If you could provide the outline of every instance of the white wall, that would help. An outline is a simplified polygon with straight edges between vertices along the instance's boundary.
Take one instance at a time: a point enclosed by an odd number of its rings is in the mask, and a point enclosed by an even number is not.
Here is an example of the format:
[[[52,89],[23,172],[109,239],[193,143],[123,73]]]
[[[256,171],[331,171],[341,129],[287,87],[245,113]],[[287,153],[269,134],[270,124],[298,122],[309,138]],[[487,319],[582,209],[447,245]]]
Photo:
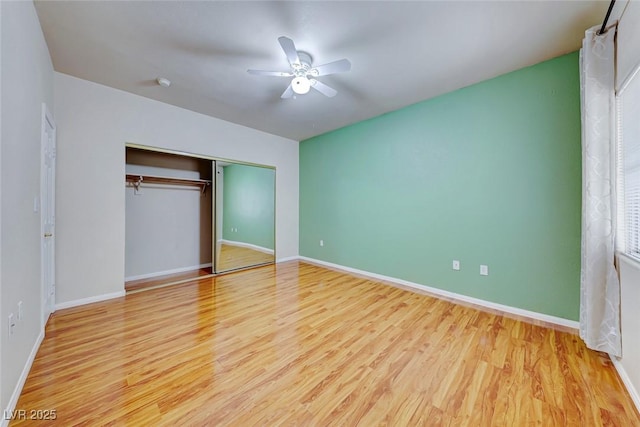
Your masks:
[[[619,89],[632,72],[640,63],[640,0],[632,0],[627,2],[623,14],[620,19],[618,28],[617,41],[617,64],[616,87]]]
[[[276,198],[276,244],[278,259],[298,255],[298,142],[238,125],[59,73],[55,73],[54,85],[56,96],[55,110],[58,129],[57,224],[57,304],[122,291],[124,279],[125,213],[125,146],[127,142],[277,167]]]
[[[34,7],[32,2],[4,2],[0,3],[1,11],[2,94],[1,167],[1,232],[0,245],[2,254],[0,292],[1,298],[0,335],[0,349],[2,366],[0,384],[2,410],[7,407],[41,332],[40,309],[41,305],[40,252],[40,215],[33,210],[34,198],[39,198],[40,186],[40,155],[42,102],[53,108],[53,67]],[[17,305],[20,300],[24,305],[24,320],[18,323],[14,334],[9,340],[7,330],[7,317],[9,313],[17,314]]]
[[[4,326],[2,319],[4,318],[2,306],[2,243],[2,201],[0,196],[0,331],[2,331]],[[2,44],[1,42],[3,33],[2,30],[2,5],[0,2],[0,76],[2,75]],[[2,102],[0,102],[0,167],[1,169],[2,157],[2,151],[1,147],[2,137],[1,133],[2,125]],[[3,383],[3,378],[2,374],[3,370],[2,355],[2,337],[0,337],[0,383]],[[0,410],[4,410],[6,407],[3,398],[2,386],[0,386]],[[2,78],[0,77],[0,99],[3,99],[2,88]],[[2,174],[0,168],[0,194],[1,196],[2,180]]]
[[[622,348],[623,358],[622,356],[621,364],[631,386],[630,391],[636,401],[636,405],[640,408],[640,317],[639,313],[640,301],[640,263],[621,256],[619,259],[621,286],[621,314]]]

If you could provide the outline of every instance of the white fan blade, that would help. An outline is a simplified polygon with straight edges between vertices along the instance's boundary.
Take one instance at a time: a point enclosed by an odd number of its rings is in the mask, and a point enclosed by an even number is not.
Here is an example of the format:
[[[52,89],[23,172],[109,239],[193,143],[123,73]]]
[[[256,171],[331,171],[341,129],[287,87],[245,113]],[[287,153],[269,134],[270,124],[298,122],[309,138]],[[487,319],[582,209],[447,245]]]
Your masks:
[[[315,67],[309,71],[309,74],[316,76],[320,76],[350,71],[351,67],[350,61],[346,59],[342,59],[337,61],[332,62]]]
[[[272,71],[258,70],[257,70],[250,69],[246,71],[250,74],[265,76],[289,77],[293,76],[293,73],[289,72]]]
[[[296,64],[300,64],[300,62],[294,42],[290,39],[284,36],[280,36],[278,40],[286,56],[288,61],[291,65]]]
[[[313,79],[309,79],[312,87],[324,95],[328,97],[333,97],[337,94],[336,90],[321,82],[317,80]]]
[[[282,100],[283,99],[291,98],[294,94],[291,83],[286,89],[281,96]]]

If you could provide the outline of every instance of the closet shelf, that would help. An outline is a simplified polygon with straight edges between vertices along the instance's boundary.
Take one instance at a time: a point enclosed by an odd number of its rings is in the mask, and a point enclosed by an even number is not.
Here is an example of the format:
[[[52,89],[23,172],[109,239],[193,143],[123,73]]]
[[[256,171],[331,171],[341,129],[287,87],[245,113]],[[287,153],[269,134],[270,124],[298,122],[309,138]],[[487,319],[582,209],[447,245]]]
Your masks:
[[[148,175],[130,174],[126,174],[126,182],[132,183],[135,189],[139,190],[140,185],[144,183],[155,184],[181,185],[184,186],[196,186],[201,187],[203,193],[211,184],[211,180],[193,179],[189,179],[173,177],[168,177]]]

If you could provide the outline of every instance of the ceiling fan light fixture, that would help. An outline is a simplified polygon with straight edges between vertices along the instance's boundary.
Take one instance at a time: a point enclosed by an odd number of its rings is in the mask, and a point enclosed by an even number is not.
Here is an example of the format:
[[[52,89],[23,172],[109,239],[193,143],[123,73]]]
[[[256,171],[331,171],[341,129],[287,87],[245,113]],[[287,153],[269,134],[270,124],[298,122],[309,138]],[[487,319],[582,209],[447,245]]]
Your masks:
[[[301,95],[309,92],[311,87],[311,83],[307,77],[297,77],[292,80],[291,86],[294,92]]]
[[[297,50],[293,41],[287,37],[281,35],[278,40],[287,58],[290,67],[290,71],[274,71],[247,69],[248,74],[267,76],[289,77],[293,78],[290,83],[280,97],[283,99],[295,98],[295,95],[303,95],[308,93],[312,87],[325,96],[331,98],[337,94],[336,90],[316,79],[316,77],[345,72],[351,70],[351,64],[349,60],[343,59],[316,66],[312,66],[312,56],[306,52]]]

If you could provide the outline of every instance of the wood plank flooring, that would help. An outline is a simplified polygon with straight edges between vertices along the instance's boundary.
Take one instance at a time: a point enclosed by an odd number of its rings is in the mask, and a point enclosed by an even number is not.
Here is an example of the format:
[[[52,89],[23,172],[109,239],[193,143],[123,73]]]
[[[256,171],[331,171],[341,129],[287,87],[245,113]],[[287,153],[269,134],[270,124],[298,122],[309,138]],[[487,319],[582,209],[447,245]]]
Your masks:
[[[253,266],[266,264],[274,262],[274,255],[255,250],[249,248],[225,244],[218,244],[217,250],[218,258],[218,270],[220,273]],[[136,292],[171,285],[180,284],[208,276],[213,274],[211,267],[143,279],[133,280],[125,282],[125,291],[130,292]]]
[[[56,312],[49,321],[47,332],[16,408],[27,410],[56,409],[56,425],[325,426],[418,426],[639,426],[640,418],[608,358],[586,348],[578,336],[489,313],[313,265],[293,261],[130,295],[119,299]],[[36,421],[14,420],[11,425],[37,425]]]
[[[250,248],[226,244],[218,244],[217,251],[218,258],[217,269],[218,272],[222,272],[246,267],[274,262],[274,255],[259,251]]]
[[[210,276],[212,273],[212,268],[208,267],[184,272],[159,276],[143,279],[133,280],[125,282],[125,291],[129,292],[133,292],[151,288],[173,284],[182,283],[196,279],[200,277]]]

